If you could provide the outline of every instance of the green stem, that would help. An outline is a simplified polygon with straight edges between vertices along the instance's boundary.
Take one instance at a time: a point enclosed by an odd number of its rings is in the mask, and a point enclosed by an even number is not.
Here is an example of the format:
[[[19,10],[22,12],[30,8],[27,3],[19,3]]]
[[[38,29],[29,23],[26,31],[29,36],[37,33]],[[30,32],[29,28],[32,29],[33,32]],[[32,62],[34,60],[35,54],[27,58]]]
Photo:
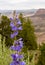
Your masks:
[[[27,51],[28,53],[28,65],[29,65],[29,51]]]
[[[1,40],[2,48],[2,54],[3,52],[3,36],[1,36]]]

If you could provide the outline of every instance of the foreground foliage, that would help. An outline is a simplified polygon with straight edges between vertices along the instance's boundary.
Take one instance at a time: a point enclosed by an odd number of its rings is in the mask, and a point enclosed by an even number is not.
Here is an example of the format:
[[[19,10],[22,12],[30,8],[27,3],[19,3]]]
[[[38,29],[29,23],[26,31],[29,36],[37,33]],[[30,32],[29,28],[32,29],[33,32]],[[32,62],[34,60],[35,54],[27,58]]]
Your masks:
[[[42,47],[41,45],[39,51],[40,49],[41,53],[39,57],[39,59],[37,65],[45,65],[45,43],[42,43]]]

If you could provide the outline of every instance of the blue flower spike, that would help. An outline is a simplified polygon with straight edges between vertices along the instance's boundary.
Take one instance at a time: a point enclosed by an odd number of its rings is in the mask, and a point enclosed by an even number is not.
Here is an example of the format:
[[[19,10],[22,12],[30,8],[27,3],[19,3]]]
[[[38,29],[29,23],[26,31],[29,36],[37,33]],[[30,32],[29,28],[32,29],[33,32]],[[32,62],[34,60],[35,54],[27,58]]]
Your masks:
[[[11,54],[11,56],[13,60],[10,64],[11,65],[26,65],[26,63],[20,59],[24,58],[23,57],[23,55],[19,54],[21,51],[23,47],[23,39],[21,38],[19,39],[14,41],[14,45],[10,47],[11,50],[18,51],[14,54]],[[13,18],[10,18],[11,22],[10,24],[11,30],[14,32],[10,34],[12,35],[10,36],[12,39],[16,37],[18,35],[18,31],[21,30],[22,30],[22,28],[21,24],[22,24],[18,18],[17,17],[16,15],[16,22],[15,20],[16,24],[17,25],[14,25]],[[20,60],[21,60],[21,61],[20,62]]]

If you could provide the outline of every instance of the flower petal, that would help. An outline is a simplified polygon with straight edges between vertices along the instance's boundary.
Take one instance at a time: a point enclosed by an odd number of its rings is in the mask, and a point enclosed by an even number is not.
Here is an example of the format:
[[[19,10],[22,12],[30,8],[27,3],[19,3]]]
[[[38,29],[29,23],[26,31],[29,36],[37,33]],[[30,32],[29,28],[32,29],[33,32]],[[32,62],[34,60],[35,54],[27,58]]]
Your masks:
[[[18,39],[21,41],[22,39],[23,38]]]
[[[21,25],[22,23],[21,24],[20,19],[17,23],[17,25]]]
[[[11,38],[14,38],[14,34],[15,33],[11,34]]]
[[[15,33],[14,31],[14,36],[17,36],[18,35],[18,31],[16,31]]]
[[[12,26],[12,31],[14,31],[18,30],[16,26],[14,26],[13,28]]]
[[[20,64],[16,61],[14,61],[9,64],[11,65],[18,65]]]
[[[15,50],[15,47],[13,46],[10,47],[11,50]]]
[[[18,30],[22,30],[22,26],[21,25],[18,29]]]
[[[14,18],[10,18],[11,22],[13,19]]]
[[[14,27],[14,23],[12,21],[10,24],[11,27]]]
[[[18,41],[14,41],[14,44],[18,44]]]
[[[22,63],[21,61],[19,65],[25,65],[26,64],[23,60]]]

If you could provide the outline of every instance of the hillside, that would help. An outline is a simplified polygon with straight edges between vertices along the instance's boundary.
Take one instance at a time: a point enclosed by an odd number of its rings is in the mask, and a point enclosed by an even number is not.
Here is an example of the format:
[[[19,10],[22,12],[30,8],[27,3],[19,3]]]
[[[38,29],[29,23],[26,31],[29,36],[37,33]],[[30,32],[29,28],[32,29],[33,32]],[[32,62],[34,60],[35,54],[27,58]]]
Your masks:
[[[45,16],[45,9],[41,9],[37,10],[37,12],[35,14],[35,16]]]
[[[22,13],[23,13],[24,17],[27,17],[25,18],[30,17],[31,21],[32,19],[32,24],[33,24],[35,28],[35,32],[38,39],[38,42],[40,42],[45,41],[45,34],[41,35],[39,34],[42,33],[40,34],[45,33],[45,9],[37,9],[39,10],[35,9],[30,9],[32,10],[17,10],[16,12],[17,14]],[[9,18],[13,16],[12,14],[13,10],[3,10],[5,11],[0,10],[0,14],[1,12],[0,16],[1,14],[4,15],[5,15],[9,17]],[[42,40],[43,41],[41,41],[41,40]]]
[[[45,43],[45,34],[42,33],[45,33],[45,9],[38,9],[34,15],[30,17],[32,21],[33,26],[34,25],[37,38],[38,42],[40,43],[44,41]],[[42,34],[44,35],[40,35],[40,33]],[[37,34],[38,32],[38,36]]]

